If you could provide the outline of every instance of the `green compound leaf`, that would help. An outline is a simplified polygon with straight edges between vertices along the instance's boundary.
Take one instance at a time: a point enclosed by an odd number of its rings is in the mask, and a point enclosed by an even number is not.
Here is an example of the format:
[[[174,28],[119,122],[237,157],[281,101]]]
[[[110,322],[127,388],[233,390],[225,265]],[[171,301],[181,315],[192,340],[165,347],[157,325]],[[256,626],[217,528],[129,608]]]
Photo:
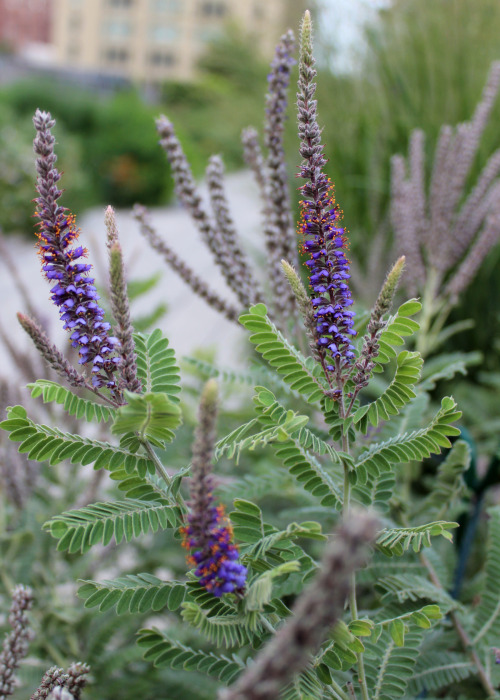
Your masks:
[[[380,421],[388,421],[390,416],[399,414],[400,410],[416,396],[413,390],[419,379],[423,361],[419,353],[403,351],[397,356],[397,367],[395,375],[391,383],[381,396],[371,403],[360,407],[353,416],[353,422],[363,434],[367,432],[369,425],[376,427]]]
[[[166,393],[149,393],[141,395],[126,391],[125,396],[127,404],[118,409],[112,429],[112,434],[122,434],[130,432],[138,433],[140,439],[149,439],[171,442],[174,437],[174,431],[182,422],[181,411],[177,403],[173,403]]]
[[[274,526],[264,521],[261,509],[256,505],[246,500],[236,499],[234,503],[235,509],[229,515],[233,527],[236,540],[241,543],[239,548],[243,560],[246,565],[250,565],[253,571],[263,572],[278,567],[282,564],[294,560],[300,560],[301,570],[305,573],[316,567],[315,563],[295,541],[303,538],[319,540],[326,539],[319,523],[313,521],[300,523],[290,523],[285,530],[280,530]]]
[[[313,670],[307,670],[295,676],[292,682],[283,690],[279,696],[280,700],[321,700],[325,697],[324,692],[324,682],[318,679],[318,669]],[[331,682],[327,677],[325,681]]]
[[[74,394],[71,390],[52,381],[44,379],[39,379],[35,382],[27,385],[31,392],[31,396],[34,398],[41,396],[44,403],[49,403],[54,402],[62,405],[64,409],[71,415],[79,419],[83,418],[87,421],[106,422],[113,419],[115,414],[114,409],[87,399],[84,399]]]
[[[500,564],[500,505],[487,509],[490,516],[486,560],[486,574],[479,604],[475,610],[472,632],[472,644],[478,644],[490,646],[495,645],[500,637],[500,598],[498,594],[499,590]]]
[[[443,616],[440,607],[434,604],[429,604],[417,610],[413,610],[394,617],[385,619],[378,623],[378,629],[383,628],[388,629],[393,639],[397,646],[402,646],[401,641],[402,637],[404,645],[404,638],[407,628],[406,626],[402,627],[401,623],[413,624],[422,629],[430,629],[433,621],[441,620]]]
[[[158,667],[169,667],[176,670],[197,671],[213,677],[227,684],[231,683],[245,668],[244,662],[233,654],[231,657],[193,649],[176,641],[171,640],[156,629],[143,629],[139,632],[138,645],[145,650],[144,659],[151,662]]]
[[[57,550],[72,553],[79,552],[84,553],[97,544],[107,545],[114,538],[117,545],[124,539],[128,542],[133,538],[138,537],[149,532],[179,527],[182,523],[181,514],[178,507],[162,503],[151,504],[150,502],[130,499],[125,501],[95,503],[82,508],[62,513],[45,523],[44,528],[50,531],[53,537],[59,540]]]
[[[298,440],[290,439],[285,441],[276,450],[276,456],[282,460],[283,464],[303,488],[314,496],[318,498],[321,505],[334,508],[340,511],[342,507],[343,497],[338,482],[338,476],[325,467],[312,455],[302,448]]]
[[[155,465],[150,459],[129,450],[114,446],[109,443],[89,439],[76,435],[65,433],[57,429],[35,423],[26,417],[24,409],[22,418],[17,406],[8,410],[8,419],[0,424],[1,427],[10,432],[9,439],[21,443],[18,448],[19,453],[27,453],[28,459],[40,462],[48,461],[50,465],[58,464],[64,460],[83,465],[94,463],[94,469],[106,468],[111,471],[123,469],[129,474],[136,473],[141,477],[155,473]]]
[[[259,613],[255,611],[249,611],[245,614],[238,612],[227,605],[222,605],[222,610],[215,614],[198,603],[187,601],[182,604],[182,617],[184,621],[195,628],[212,643],[219,647],[223,646],[227,648],[236,646],[240,647],[252,641],[262,630]]]
[[[283,442],[292,437],[304,450],[311,450],[319,455],[328,455],[334,462],[340,462],[340,456],[338,452],[321,438],[306,427],[309,417],[285,409],[276,399],[271,391],[262,387],[255,387],[257,393],[254,399],[259,416],[240,426],[224,438],[217,444],[215,454],[217,460],[224,454],[230,458],[234,457],[238,463],[241,452],[246,449],[252,450],[259,446],[264,446],[273,442]],[[261,425],[265,425],[264,430],[248,435],[249,430]]]
[[[412,677],[424,631],[418,627],[411,630],[404,635],[404,647],[398,646],[386,628],[376,642],[369,640],[365,641],[365,668],[368,686],[371,690],[370,696],[371,700],[384,700],[400,698],[405,696],[408,682]]]
[[[427,599],[439,604],[440,609],[446,614],[451,610],[459,608],[460,604],[454,599],[442,588],[436,586],[423,576],[411,574],[394,575],[385,576],[377,580],[375,588],[382,593],[382,602],[384,605],[389,601],[394,601],[400,604],[407,601],[414,602],[423,599]]]
[[[245,594],[245,608],[249,611],[263,611],[265,605],[269,603],[272,597],[273,582],[276,578],[296,572],[300,570],[300,562],[293,560],[276,566],[264,572],[251,582]]]
[[[262,356],[283,378],[286,384],[304,396],[309,403],[319,402],[328,388],[321,377],[321,369],[311,358],[305,359],[300,352],[289,343],[268,317],[266,307],[262,304],[258,304],[250,309],[248,314],[243,314],[239,319],[241,324],[252,333],[249,341],[256,345],[256,349]]]
[[[441,536],[450,541],[453,539],[449,530],[458,527],[458,523],[442,521],[437,521],[417,527],[384,529],[379,534],[376,541],[378,549],[389,556],[401,556],[411,547],[414,552],[419,552],[422,547],[431,547],[431,537],[436,536]]]
[[[441,404],[441,408],[426,428],[397,436],[382,443],[375,443],[365,452],[361,454],[354,466],[358,483],[365,484],[369,478],[376,477],[382,472],[387,472],[391,470],[391,465],[429,457],[433,453],[439,453],[443,447],[452,447],[448,436],[460,436],[460,429],[450,425],[461,417],[461,412],[456,411],[456,403],[451,397],[443,397]]]
[[[422,506],[421,510],[426,513],[435,513],[441,518],[456,501],[467,490],[463,476],[469,467],[471,460],[471,449],[468,443],[463,440],[457,440],[444,461],[439,466],[437,473],[433,478],[432,483],[432,490],[426,498]]]
[[[269,389],[259,386],[255,387],[256,394],[253,399],[259,416],[258,420],[261,424],[269,426],[287,424],[286,432],[295,439],[305,450],[309,450],[320,456],[327,455],[335,462],[341,462],[340,454],[328,443],[315,433],[306,427],[309,417],[298,415],[295,420],[295,425],[291,425],[291,420],[292,412],[287,410],[279,403],[274,395]]]
[[[242,450],[273,443],[277,455],[302,487],[320,499],[322,505],[333,506],[340,511],[342,505],[342,498],[336,475],[332,473],[332,467],[325,468],[308,450],[315,451],[319,456],[327,455],[338,469],[341,464],[348,456],[338,452],[304,425],[309,419],[287,410],[277,402],[273,393],[262,387],[256,387],[257,395],[253,398],[260,416],[239,427],[217,444],[215,454],[217,459],[223,454],[239,457]],[[246,435],[251,429],[263,424],[268,427],[247,437]]]
[[[396,483],[396,479],[393,472],[381,472],[378,476],[374,476],[369,479],[366,484],[357,483],[353,488],[352,493],[353,500],[366,507],[373,506],[379,513],[387,513],[390,509],[390,502]]]
[[[146,393],[165,393],[170,400],[175,403],[179,402],[178,394],[181,390],[179,385],[180,379],[179,369],[176,363],[175,353],[173,349],[169,347],[169,341],[163,337],[160,330],[156,329],[149,336],[140,333],[134,334],[135,349],[137,356],[137,364],[138,374]]]
[[[393,348],[404,345],[404,337],[413,335],[419,328],[419,324],[409,317],[414,315],[420,311],[422,307],[418,300],[412,299],[401,305],[396,313],[388,319],[387,325],[380,335],[379,342],[379,354],[376,359],[376,364],[374,371],[382,371],[382,365],[388,362],[398,354]]]
[[[177,610],[184,600],[187,593],[186,583],[174,581],[164,581],[148,573],[142,573],[135,575],[126,575],[113,580],[105,580],[101,582],[91,581],[81,581],[82,585],[78,591],[78,596],[86,601],[85,608],[98,607],[101,612],[113,608],[117,614],[134,613],[143,613],[151,610],[157,612],[166,607],[170,610]]]
[[[336,624],[330,636],[330,640],[324,647],[322,651],[315,659],[315,664],[323,663],[331,669],[335,671],[346,671],[357,663],[357,654],[364,652],[365,648],[364,643],[358,638],[359,634],[354,631],[351,627],[352,622],[349,626],[342,621],[336,622]],[[370,636],[373,629],[373,623],[370,621],[365,621],[362,627],[365,636]]]
[[[465,654],[434,649],[420,655],[412,677],[409,683],[409,690],[412,696],[416,696],[423,692],[437,690],[451,684],[458,684],[477,671],[473,663],[469,661]]]

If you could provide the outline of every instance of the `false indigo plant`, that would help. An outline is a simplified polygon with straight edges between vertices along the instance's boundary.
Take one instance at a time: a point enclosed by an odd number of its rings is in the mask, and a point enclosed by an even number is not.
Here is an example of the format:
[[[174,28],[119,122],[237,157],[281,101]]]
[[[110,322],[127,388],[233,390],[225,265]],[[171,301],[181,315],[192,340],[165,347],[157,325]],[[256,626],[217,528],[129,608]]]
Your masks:
[[[349,281],[348,239],[330,182],[324,173],[325,157],[317,115],[311,18],[307,12],[302,26],[298,94],[302,214],[298,239],[306,256],[307,291],[295,260],[283,260],[280,271],[298,310],[291,323],[283,323],[285,306],[271,299],[276,323],[260,300],[238,318],[265,364],[244,374],[256,378],[252,417],[215,443],[217,395],[213,380],[203,390],[191,464],[174,471],[171,445],[180,422],[179,375],[174,352],[159,330],[146,335],[132,332],[115,217],[107,210],[112,306],[120,344],[110,342],[86,267],[75,269],[84,249],[69,247],[76,234],[73,221],[59,205],[51,116],[36,112],[40,234],[45,274],[56,281],[52,291],[75,335],[84,364],[98,352],[105,362],[91,365],[94,383],[74,377],[35,322],[20,317],[41,353],[72,388],[94,391],[89,399],[53,382],[39,381],[29,385],[32,393],[90,421],[104,421],[119,440],[103,442],[36,423],[22,406],[11,407],[2,426],[30,459],[54,465],[66,459],[107,470],[122,495],[54,515],[46,525],[61,551],[85,554],[93,547],[170,529],[179,537],[157,540],[170,573],[161,578],[148,571],[101,581],[84,581],[78,592],[88,608],[155,614],[157,620],[168,607],[168,624],[141,629],[138,640],[147,661],[183,674],[204,673],[216,684],[199,691],[199,675],[190,683],[190,697],[258,698],[363,700],[411,697],[455,697],[464,686],[471,697],[495,697],[499,679],[495,671],[500,633],[497,574],[500,569],[500,507],[488,509],[488,534],[481,576],[474,581],[475,606],[448,594],[455,554],[450,542],[463,501],[471,452],[455,423],[461,415],[450,396],[434,407],[431,391],[443,370],[430,368],[421,382],[422,355],[404,347],[405,339],[418,338],[420,301],[413,299],[392,310],[405,261],[401,256],[391,268],[371,313],[354,313]],[[241,305],[250,299],[248,262],[237,243],[222,183],[222,162],[213,158],[208,172],[215,223],[203,206],[172,125],[163,117],[157,125],[176,180],[178,195],[192,214]],[[272,160],[263,157],[255,131],[245,131],[246,158],[259,180],[266,214],[271,213],[270,188],[285,187],[281,143],[286,86],[290,64],[291,34],[280,46],[271,76],[266,141]],[[187,266],[178,266],[193,290],[235,321],[237,307],[216,299]],[[149,224],[144,209],[137,210],[143,233],[174,267],[179,261]],[[52,669],[40,688],[58,693],[59,669]],[[428,458],[443,452],[443,459],[427,485]],[[225,379],[228,373],[199,362],[198,370]],[[190,553],[187,567],[180,563],[181,537]],[[305,347],[301,352],[284,334],[291,329]],[[238,462],[238,470],[218,466],[223,457]],[[95,329],[99,332],[82,341],[84,324]],[[235,497],[227,517],[222,503],[230,494]],[[276,246],[291,252],[290,240],[280,237]],[[283,211],[281,237],[290,221]],[[64,689],[78,698],[78,688],[67,685]],[[213,472],[220,469],[225,477],[216,483]],[[273,261],[271,290],[278,271]],[[410,250],[405,268],[413,266]]]

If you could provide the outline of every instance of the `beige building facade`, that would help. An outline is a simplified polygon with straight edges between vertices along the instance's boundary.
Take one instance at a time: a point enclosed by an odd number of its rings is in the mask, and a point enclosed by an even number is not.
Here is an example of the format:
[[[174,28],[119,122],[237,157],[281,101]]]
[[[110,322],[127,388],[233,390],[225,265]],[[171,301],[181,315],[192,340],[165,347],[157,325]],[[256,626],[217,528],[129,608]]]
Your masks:
[[[57,62],[59,66],[121,76],[137,81],[156,83],[169,79],[192,79],[195,73],[197,61],[207,43],[223,30],[228,23],[235,22],[253,37],[261,52],[268,58],[272,55],[273,47],[281,34],[289,25],[297,27],[303,4],[300,0],[54,0],[52,30]]]

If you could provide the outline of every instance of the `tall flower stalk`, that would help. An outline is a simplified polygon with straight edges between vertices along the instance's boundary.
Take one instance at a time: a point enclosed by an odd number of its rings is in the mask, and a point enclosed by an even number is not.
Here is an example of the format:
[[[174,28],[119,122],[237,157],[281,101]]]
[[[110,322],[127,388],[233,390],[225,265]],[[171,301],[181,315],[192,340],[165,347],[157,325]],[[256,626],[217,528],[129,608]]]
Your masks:
[[[303,251],[311,256],[306,263],[309,269],[309,284],[313,293],[312,304],[316,321],[316,341],[322,367],[331,387],[335,383],[336,387],[332,393],[335,398],[340,398],[352,362],[355,356],[352,338],[357,333],[353,328],[354,312],[349,308],[353,303],[348,283],[349,277],[349,261],[346,254],[348,243],[345,233],[345,228],[341,225],[342,213],[335,203],[332,183],[323,171],[326,162],[321,141],[321,131],[317,121],[316,101],[314,97],[316,89],[315,78],[317,73],[312,48],[312,27],[308,11],[302,23],[298,92],[297,97],[300,146],[299,150],[303,159],[298,176],[307,181],[300,188],[302,197],[299,230],[303,237]]]
[[[82,261],[87,255],[87,250],[81,246],[73,247],[79,236],[79,230],[76,226],[74,215],[57,203],[62,194],[57,184],[61,176],[55,165],[57,158],[54,152],[55,139],[51,132],[55,122],[50,113],[37,110],[33,122],[37,133],[34,142],[34,150],[36,155],[37,183],[36,214],[39,219],[37,236],[39,240],[38,249],[44,275],[49,282],[54,283],[50,291],[51,299],[58,309],[65,330],[69,330],[72,347],[78,348],[80,364],[91,365],[92,385],[97,388],[106,386],[114,395],[119,389],[114,375],[121,360],[114,353],[119,340],[109,334],[110,324],[104,320],[104,311],[98,303],[99,296],[94,285],[94,278],[87,276],[93,266]]]
[[[285,259],[293,263],[298,261],[288,186],[288,176],[283,141],[284,128],[286,116],[287,98],[291,69],[295,61],[293,57],[295,42],[293,32],[289,29],[281,38],[277,45],[268,80],[268,92],[266,96],[265,143],[268,153],[266,164],[266,197],[267,207],[264,230],[266,245],[268,251],[274,304],[277,315],[281,319],[289,318],[295,312],[295,297],[286,283],[281,270],[281,260]]]
[[[113,316],[116,324],[115,329],[116,335],[119,341],[119,353],[121,357],[120,372],[123,387],[133,392],[141,393],[142,388],[141,383],[137,375],[137,361],[133,336],[133,327],[131,322],[124,263],[122,250],[119,239],[115,213],[112,207],[108,205],[105,215],[105,223],[107,231],[107,245],[109,253],[110,300]]]
[[[5,638],[0,655],[0,700],[5,700],[14,693],[15,673],[20,663],[27,654],[29,642],[32,634],[27,615],[32,606],[33,596],[31,589],[18,585],[12,593],[12,602],[8,620],[12,630]]]
[[[183,546],[191,551],[187,561],[195,567],[195,574],[199,579],[200,585],[218,597],[226,593],[242,593],[245,586],[247,570],[239,561],[239,552],[233,541],[232,527],[224,512],[223,504],[216,505],[213,494],[212,457],[215,440],[215,427],[217,412],[217,385],[215,380],[208,380],[202,395],[199,410],[199,421],[193,448],[190,511],[187,517],[187,525],[181,529],[184,539]]]
[[[356,332],[353,327],[355,314],[350,308],[353,303],[349,287],[349,261],[346,254],[348,243],[344,228],[341,224],[342,214],[335,202],[332,183],[323,170],[326,162],[321,141],[321,131],[317,121],[317,105],[314,97],[316,89],[315,78],[317,74],[313,52],[311,14],[306,10],[301,28],[299,76],[297,100],[300,145],[299,151],[303,159],[298,176],[307,181],[300,188],[302,196],[299,232],[303,237],[303,251],[311,256],[305,263],[309,269],[309,283],[312,294],[311,304],[316,325],[313,330],[320,362],[330,386],[330,396],[338,402],[339,418],[346,419],[353,405],[352,399],[348,409],[344,401],[353,395],[344,390],[350,377],[355,354],[352,339]],[[351,485],[349,475],[349,463],[344,460],[343,516],[349,517]],[[355,573],[350,576],[349,606],[352,620],[356,620],[358,616]],[[357,657],[359,683],[363,700],[368,700],[368,691],[362,652]],[[342,451],[349,456],[349,435],[343,430],[342,439]]]

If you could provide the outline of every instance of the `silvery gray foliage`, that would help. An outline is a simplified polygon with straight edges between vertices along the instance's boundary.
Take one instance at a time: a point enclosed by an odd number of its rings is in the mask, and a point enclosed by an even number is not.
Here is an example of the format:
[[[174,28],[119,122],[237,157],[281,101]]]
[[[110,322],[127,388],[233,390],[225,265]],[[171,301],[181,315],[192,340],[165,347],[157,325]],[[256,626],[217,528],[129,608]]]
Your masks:
[[[484,258],[500,236],[500,151],[496,151],[487,162],[470,193],[465,192],[466,183],[500,87],[500,62],[494,62],[491,67],[485,88],[471,120],[455,127],[443,126],[436,146],[429,187],[426,186],[425,165],[425,138],[422,131],[416,130],[411,134],[408,158],[398,155],[392,158],[391,199],[391,213],[398,255],[406,255],[408,264],[405,285],[411,293],[422,292],[431,276],[434,293],[439,294],[455,303],[459,295],[471,282]]]
[[[209,305],[231,321],[236,322],[238,317],[238,309],[232,304],[221,297],[218,293],[211,289],[203,279],[193,271],[185,261],[180,258],[158,233],[152,225],[149,213],[145,207],[136,204],[134,211],[134,215],[140,226],[140,232],[153,248],[162,256],[165,261],[184,281],[197,296],[205,300]]]
[[[48,700],[75,700],[75,696],[66,688],[62,686],[57,686],[50,694],[48,697]]]
[[[5,637],[0,655],[0,700],[5,700],[13,694],[15,685],[15,673],[27,653],[29,644],[32,634],[27,614],[33,603],[33,595],[31,589],[19,584],[12,592],[12,601],[9,614],[8,621],[12,631]]]

